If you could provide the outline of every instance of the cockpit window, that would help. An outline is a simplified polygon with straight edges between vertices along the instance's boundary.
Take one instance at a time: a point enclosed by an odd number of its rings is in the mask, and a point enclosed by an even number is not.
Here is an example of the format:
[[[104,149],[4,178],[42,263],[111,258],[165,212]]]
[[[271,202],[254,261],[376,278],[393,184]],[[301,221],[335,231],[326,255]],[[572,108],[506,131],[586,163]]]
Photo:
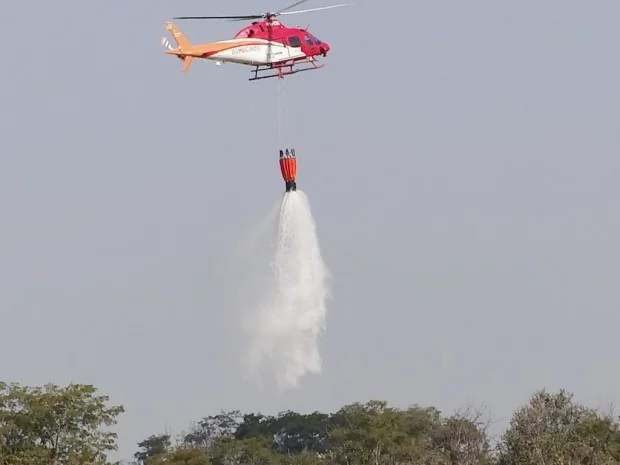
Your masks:
[[[301,47],[301,43],[298,37],[296,36],[290,36],[288,39],[289,44],[293,47]]]
[[[315,44],[313,42],[307,34],[305,36],[304,34],[304,39],[307,44],[307,45],[312,46]]]
[[[321,41],[319,39],[312,35],[310,35],[314,41],[316,43],[314,44],[320,45],[321,43]]]

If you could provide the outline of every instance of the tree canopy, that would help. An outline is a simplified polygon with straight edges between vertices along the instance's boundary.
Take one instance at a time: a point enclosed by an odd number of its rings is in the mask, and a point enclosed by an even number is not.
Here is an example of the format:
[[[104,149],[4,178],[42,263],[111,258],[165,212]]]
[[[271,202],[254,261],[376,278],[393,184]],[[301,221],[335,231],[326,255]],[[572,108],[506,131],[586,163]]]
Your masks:
[[[303,414],[287,411],[274,416],[236,411],[224,412],[203,418],[172,445],[168,435],[152,436],[141,444],[134,458],[139,465],[183,464],[190,465],[320,465],[603,465],[620,464],[620,426],[612,413],[602,413],[576,403],[572,395],[564,391],[549,394],[543,390],[533,394],[529,403],[515,412],[511,424],[499,441],[493,445],[488,430],[490,422],[483,412],[472,408],[446,416],[435,408],[415,405],[405,409],[393,408],[384,401],[373,400],[344,406],[336,412]],[[159,445],[169,444],[164,452]]]
[[[116,424],[118,415],[124,412],[123,406],[107,406],[108,397],[97,395],[95,387],[88,385],[72,384],[63,388],[52,384],[41,387],[31,387],[0,382],[0,465],[107,465],[107,453],[116,449],[117,433],[105,429]]]
[[[379,399],[346,405],[333,413],[316,412],[305,414],[287,411],[274,415],[236,411],[222,412],[202,418],[187,431],[175,438],[167,434],[152,434],[139,443],[131,464],[139,465],[458,465],[620,465],[620,420],[611,412],[601,412],[581,405],[566,391],[550,393],[543,390],[533,394],[528,403],[515,411],[509,426],[499,440],[492,442],[488,429],[491,420],[482,411],[471,408],[446,416],[434,407],[415,405],[400,410]],[[42,387],[30,387],[0,382],[0,465],[112,465],[107,455],[116,449],[117,434],[111,430],[124,410],[123,406],[110,406],[108,397],[98,394],[94,386],[75,384],[63,387],[50,384]]]

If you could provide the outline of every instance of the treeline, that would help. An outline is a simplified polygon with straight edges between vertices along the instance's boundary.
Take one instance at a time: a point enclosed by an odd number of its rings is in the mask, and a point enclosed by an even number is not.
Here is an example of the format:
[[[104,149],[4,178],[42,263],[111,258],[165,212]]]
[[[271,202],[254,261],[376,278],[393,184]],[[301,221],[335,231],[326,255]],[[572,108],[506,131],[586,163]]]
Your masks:
[[[446,416],[434,408],[414,405],[406,409],[393,408],[383,401],[348,404],[335,413],[300,414],[290,411],[274,416],[233,411],[205,417],[176,439],[166,434],[155,434],[141,441],[131,463],[140,465],[467,465],[620,465],[620,428],[617,417],[611,412],[601,412],[578,404],[571,394],[564,391],[553,393],[539,391],[533,395],[528,403],[516,411],[508,428],[496,443],[489,436],[489,421],[482,412],[472,409]],[[117,434],[110,430],[124,411],[123,406],[108,406],[108,398],[97,394],[94,386],[82,385],[29,387],[0,383],[0,465],[111,465],[107,455],[116,448]]]
[[[494,446],[488,434],[489,421],[482,412],[471,409],[445,417],[435,408],[415,405],[405,409],[391,407],[383,401],[350,404],[331,414],[316,412],[304,415],[289,411],[273,417],[236,411],[205,417],[172,445],[170,435],[154,435],[141,442],[134,458],[141,465],[269,465],[383,465],[605,465],[620,464],[620,431],[617,419],[612,413],[602,413],[577,404],[570,393],[563,391],[554,394],[541,391],[532,396],[529,403],[515,412],[509,427]]]

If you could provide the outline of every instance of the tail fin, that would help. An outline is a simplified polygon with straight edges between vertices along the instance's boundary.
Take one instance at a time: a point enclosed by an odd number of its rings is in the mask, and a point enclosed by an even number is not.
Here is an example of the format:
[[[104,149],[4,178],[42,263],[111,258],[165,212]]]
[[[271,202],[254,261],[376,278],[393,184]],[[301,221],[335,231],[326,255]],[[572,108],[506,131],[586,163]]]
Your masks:
[[[178,49],[173,49],[169,42],[163,37],[162,42],[163,46],[168,49],[168,53],[176,55],[180,59],[184,61],[182,71],[187,73],[195,57],[187,55],[183,52],[188,52],[191,50],[192,46],[191,42],[181,33],[173,23],[167,22],[166,26],[168,31],[170,32],[178,46]]]
[[[168,31],[170,32],[177,44],[179,49],[182,51],[186,51],[192,48],[192,44],[178,29],[173,23],[167,22],[166,26]]]

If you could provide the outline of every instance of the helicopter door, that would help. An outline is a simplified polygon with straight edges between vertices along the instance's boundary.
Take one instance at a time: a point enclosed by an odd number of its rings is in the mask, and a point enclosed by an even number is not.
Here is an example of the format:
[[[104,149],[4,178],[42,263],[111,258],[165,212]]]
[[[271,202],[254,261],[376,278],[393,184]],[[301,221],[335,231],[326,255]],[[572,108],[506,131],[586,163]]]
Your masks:
[[[296,35],[292,35],[287,38],[287,41],[290,47],[298,48],[302,48],[302,44],[300,40]],[[289,51],[289,57],[290,55],[290,49]]]
[[[282,38],[277,41],[280,43],[284,46],[283,54],[286,58],[290,57],[291,53],[288,42],[287,41],[285,38]]]

